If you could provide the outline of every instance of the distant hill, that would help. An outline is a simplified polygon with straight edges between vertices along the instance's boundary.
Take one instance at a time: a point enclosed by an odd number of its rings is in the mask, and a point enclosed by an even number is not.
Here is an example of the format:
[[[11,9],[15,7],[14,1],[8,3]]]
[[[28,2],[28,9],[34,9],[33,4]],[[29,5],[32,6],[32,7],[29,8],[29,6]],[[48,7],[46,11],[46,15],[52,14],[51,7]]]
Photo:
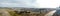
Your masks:
[[[1,8],[10,9],[8,8],[13,9],[17,10],[17,11],[22,9],[25,10],[36,12],[45,11],[49,11],[56,10],[56,8],[30,8],[18,7],[0,7],[1,10]]]

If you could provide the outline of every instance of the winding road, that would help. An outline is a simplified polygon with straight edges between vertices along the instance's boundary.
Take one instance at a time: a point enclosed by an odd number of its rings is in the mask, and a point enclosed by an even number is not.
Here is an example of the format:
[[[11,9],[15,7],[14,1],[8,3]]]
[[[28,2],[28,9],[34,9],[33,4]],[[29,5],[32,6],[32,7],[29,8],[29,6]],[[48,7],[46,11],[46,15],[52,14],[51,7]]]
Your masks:
[[[55,10],[54,10],[50,12],[45,15],[46,16],[51,16],[57,11]]]

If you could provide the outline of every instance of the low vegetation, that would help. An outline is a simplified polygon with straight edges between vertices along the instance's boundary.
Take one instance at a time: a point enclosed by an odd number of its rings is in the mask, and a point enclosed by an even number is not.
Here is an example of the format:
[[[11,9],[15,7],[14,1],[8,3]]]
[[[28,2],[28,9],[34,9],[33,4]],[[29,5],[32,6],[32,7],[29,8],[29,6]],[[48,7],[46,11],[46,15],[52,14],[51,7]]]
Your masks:
[[[24,11],[18,11],[18,10],[15,10],[10,8],[2,8],[0,9],[0,16],[3,16],[4,13],[4,16],[44,16],[48,12],[45,13],[45,12],[41,12],[41,11],[38,13],[37,12],[32,12],[32,11],[30,11],[28,9]],[[3,12],[5,12],[3,13]],[[29,11],[29,12],[28,11]]]

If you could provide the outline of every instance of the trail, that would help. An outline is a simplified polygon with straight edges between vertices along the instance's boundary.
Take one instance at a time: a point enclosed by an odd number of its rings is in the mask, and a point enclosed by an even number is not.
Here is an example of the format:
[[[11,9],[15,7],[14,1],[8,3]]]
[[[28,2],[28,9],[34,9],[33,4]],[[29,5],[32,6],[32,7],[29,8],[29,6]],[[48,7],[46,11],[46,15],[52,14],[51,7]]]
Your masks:
[[[1,11],[0,9],[0,13],[3,13],[0,15],[5,16],[10,16],[10,14],[8,13],[9,12],[4,9],[2,9]]]
[[[53,11],[52,11],[46,14],[45,16],[52,16],[54,12],[55,14],[56,10],[55,10]]]

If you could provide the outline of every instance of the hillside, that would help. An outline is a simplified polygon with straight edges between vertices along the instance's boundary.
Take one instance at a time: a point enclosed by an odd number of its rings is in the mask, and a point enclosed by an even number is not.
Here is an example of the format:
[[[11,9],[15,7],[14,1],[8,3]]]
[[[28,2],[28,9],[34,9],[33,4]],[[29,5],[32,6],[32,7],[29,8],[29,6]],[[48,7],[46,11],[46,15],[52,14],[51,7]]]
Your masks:
[[[43,16],[49,12],[54,10],[56,10],[55,8],[20,8],[21,7],[11,8],[11,7],[9,8],[9,7],[0,7],[0,13],[3,10],[4,13],[5,13],[4,11],[5,11],[9,13],[9,15],[12,15],[12,16],[21,16],[22,15],[23,16],[24,15],[24,16],[27,16],[28,15],[29,16],[30,15],[30,16],[36,16],[37,15],[38,16],[39,15],[39,16]],[[22,14],[20,14],[21,10],[23,13]],[[24,13],[24,11],[28,13]],[[16,12],[14,12],[15,10]],[[31,11],[29,12],[29,11]],[[28,11],[28,12],[27,11]],[[20,14],[20,15],[19,14]]]

